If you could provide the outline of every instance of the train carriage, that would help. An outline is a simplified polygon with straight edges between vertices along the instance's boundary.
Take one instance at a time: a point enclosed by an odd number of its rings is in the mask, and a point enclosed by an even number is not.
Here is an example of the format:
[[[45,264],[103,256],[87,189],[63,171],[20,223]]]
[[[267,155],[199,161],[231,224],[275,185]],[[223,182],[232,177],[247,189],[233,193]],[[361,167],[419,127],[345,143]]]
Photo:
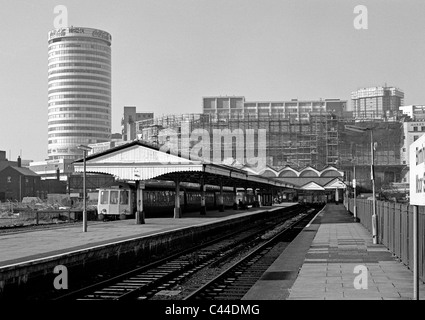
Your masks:
[[[97,205],[98,213],[98,219],[103,220],[108,217],[112,217],[121,219],[125,219],[130,216],[134,215],[136,208],[136,194],[134,190],[128,186],[111,186],[113,187],[99,189],[98,206]]]
[[[134,184],[120,182],[115,185],[108,188],[104,188],[98,189],[99,194],[97,207],[99,220],[112,219],[125,219],[134,217],[136,210],[136,190]],[[175,198],[175,190],[172,182],[161,181],[161,182],[150,181],[145,184],[145,189],[143,192],[143,208],[146,218],[157,217],[172,217],[174,212]],[[201,193],[199,189],[189,184],[182,183],[180,194],[180,201],[182,212],[193,212],[200,210],[201,200]],[[217,187],[208,186],[205,195],[205,201],[207,208],[217,208],[219,191]],[[223,192],[223,199],[225,207],[231,208],[236,202],[236,194],[230,189]]]

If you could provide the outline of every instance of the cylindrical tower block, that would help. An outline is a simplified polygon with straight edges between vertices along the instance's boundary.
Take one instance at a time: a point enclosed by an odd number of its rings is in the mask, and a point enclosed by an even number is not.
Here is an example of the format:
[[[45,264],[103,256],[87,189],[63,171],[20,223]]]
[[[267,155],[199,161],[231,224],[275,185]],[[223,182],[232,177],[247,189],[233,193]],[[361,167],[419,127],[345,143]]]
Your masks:
[[[75,146],[110,141],[111,135],[111,35],[103,30],[81,27],[70,27],[52,30],[48,34],[48,153],[49,159],[76,159],[81,158],[81,152]]]

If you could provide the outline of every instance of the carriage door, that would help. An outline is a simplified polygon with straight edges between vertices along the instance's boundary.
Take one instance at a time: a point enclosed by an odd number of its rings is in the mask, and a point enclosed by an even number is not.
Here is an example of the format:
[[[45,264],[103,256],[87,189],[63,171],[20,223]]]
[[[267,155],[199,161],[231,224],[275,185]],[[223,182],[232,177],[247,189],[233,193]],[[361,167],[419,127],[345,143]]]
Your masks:
[[[119,210],[119,191],[117,190],[111,190],[110,193],[110,214],[112,214],[116,215],[120,213]]]
[[[98,201],[98,213],[100,214],[104,214],[103,210],[106,210],[106,213],[109,214],[109,191],[107,190],[100,190],[100,195]]]
[[[120,200],[119,204],[120,204],[119,210],[119,214],[125,214],[127,215],[131,213],[130,211],[129,200],[129,191],[127,190],[120,190]]]

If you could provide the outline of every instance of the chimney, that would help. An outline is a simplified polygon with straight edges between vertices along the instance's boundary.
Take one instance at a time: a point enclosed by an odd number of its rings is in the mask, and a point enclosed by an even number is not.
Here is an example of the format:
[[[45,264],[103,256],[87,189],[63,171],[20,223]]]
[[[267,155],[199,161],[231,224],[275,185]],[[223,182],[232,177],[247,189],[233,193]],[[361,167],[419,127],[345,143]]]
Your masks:
[[[18,167],[21,167],[21,157],[19,156],[18,155],[17,162]]]

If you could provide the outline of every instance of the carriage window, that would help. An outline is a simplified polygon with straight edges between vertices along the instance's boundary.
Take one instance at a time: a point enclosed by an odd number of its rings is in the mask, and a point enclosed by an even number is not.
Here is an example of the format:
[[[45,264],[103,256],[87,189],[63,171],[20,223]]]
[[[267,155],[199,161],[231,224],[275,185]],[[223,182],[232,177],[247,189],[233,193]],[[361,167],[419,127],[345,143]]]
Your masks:
[[[110,204],[118,204],[118,191],[111,191],[110,196]]]
[[[128,203],[128,191],[122,190],[120,193],[120,204],[123,205],[127,205]]]
[[[108,204],[108,196],[109,192],[107,191],[101,191],[100,200],[100,204]]]

